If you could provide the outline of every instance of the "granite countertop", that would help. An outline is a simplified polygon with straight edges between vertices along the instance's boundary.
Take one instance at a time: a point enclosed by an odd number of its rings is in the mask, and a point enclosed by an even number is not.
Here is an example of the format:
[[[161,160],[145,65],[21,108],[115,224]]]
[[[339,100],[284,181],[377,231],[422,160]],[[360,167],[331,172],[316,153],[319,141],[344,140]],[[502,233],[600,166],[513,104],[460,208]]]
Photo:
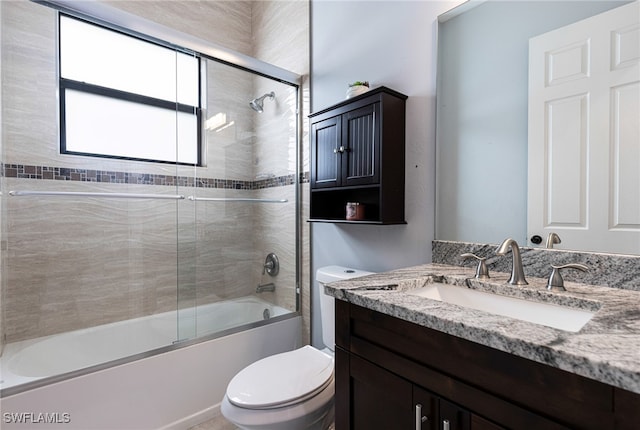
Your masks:
[[[492,272],[490,279],[483,281],[474,279],[475,270],[463,267],[435,264],[426,264],[327,284],[324,291],[338,299],[474,342],[640,394],[640,291],[595,286],[565,281],[566,292],[546,290],[546,279],[528,277],[529,286],[514,286],[507,283],[509,274]],[[408,294],[409,291],[443,279],[448,283],[484,291],[589,310],[596,313],[580,331],[574,333]]]

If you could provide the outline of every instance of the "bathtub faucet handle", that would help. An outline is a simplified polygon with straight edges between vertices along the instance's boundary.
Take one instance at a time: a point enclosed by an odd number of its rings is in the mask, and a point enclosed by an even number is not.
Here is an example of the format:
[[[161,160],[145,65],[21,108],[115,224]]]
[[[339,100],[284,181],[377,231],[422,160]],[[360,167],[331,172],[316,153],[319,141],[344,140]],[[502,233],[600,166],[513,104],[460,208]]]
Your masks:
[[[278,258],[275,253],[269,253],[267,256],[263,265],[263,269],[262,274],[268,274],[273,277],[277,275],[279,271],[279,263]]]

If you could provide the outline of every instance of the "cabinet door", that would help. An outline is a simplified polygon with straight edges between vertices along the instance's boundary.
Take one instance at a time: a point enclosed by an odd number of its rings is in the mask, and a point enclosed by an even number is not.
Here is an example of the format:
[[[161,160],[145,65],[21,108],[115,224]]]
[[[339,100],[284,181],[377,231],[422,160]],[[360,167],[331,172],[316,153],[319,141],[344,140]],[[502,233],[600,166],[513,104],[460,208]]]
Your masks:
[[[350,383],[351,425],[349,430],[393,430],[415,429],[414,419],[415,413],[412,407],[412,384],[405,380],[356,356],[351,355],[350,362]]]
[[[505,430],[505,428],[489,421],[483,418],[473,414],[471,416],[471,430]]]
[[[415,413],[414,425],[411,429],[430,430],[439,430],[439,417],[438,413],[439,405],[439,399],[434,394],[414,385],[413,392],[413,402]]]
[[[469,430],[471,422],[471,413],[457,405],[442,399],[440,399],[439,406],[439,421],[440,425],[438,428],[442,430]]]
[[[342,141],[345,151],[342,155],[342,185],[363,185],[379,183],[380,161],[380,103],[376,103],[342,114]]]
[[[340,185],[340,158],[342,153],[337,150],[340,148],[341,132],[341,121],[339,116],[311,124],[311,167],[310,188],[320,188],[335,187]]]

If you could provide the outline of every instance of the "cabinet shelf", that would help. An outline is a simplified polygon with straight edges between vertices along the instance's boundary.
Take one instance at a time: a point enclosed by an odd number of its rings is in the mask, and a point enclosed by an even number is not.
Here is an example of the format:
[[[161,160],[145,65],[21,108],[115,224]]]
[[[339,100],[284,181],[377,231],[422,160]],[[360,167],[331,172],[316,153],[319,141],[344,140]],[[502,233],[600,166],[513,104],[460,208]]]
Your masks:
[[[406,221],[392,222],[388,222],[369,220],[357,220],[335,219],[329,218],[325,219],[317,218],[310,218],[306,221],[316,223],[322,223],[345,224],[353,224],[376,225],[390,225],[407,224]]]
[[[327,222],[361,224],[407,224],[404,219],[405,133],[405,103],[407,96],[385,87],[379,87],[361,95],[337,104],[310,115],[311,133],[310,222]],[[346,205],[349,201],[359,203],[364,209],[364,218],[356,221],[346,220]]]

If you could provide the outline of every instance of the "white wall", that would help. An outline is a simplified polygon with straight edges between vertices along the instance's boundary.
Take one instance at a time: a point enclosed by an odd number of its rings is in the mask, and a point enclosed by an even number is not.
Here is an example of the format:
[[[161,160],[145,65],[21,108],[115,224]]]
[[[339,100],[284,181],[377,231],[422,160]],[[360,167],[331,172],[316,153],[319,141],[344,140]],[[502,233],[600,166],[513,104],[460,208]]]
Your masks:
[[[368,80],[372,86],[384,85],[407,95],[405,216],[408,225],[379,226],[315,223],[311,229],[312,251],[312,277],[317,268],[330,264],[339,264],[372,271],[382,271],[431,261],[431,242],[434,236],[436,45],[437,16],[462,1],[311,1],[311,110],[316,111],[343,100],[348,83],[358,80]],[[312,336],[313,344],[321,345],[319,310],[317,291],[313,291],[312,302],[313,315]]]

